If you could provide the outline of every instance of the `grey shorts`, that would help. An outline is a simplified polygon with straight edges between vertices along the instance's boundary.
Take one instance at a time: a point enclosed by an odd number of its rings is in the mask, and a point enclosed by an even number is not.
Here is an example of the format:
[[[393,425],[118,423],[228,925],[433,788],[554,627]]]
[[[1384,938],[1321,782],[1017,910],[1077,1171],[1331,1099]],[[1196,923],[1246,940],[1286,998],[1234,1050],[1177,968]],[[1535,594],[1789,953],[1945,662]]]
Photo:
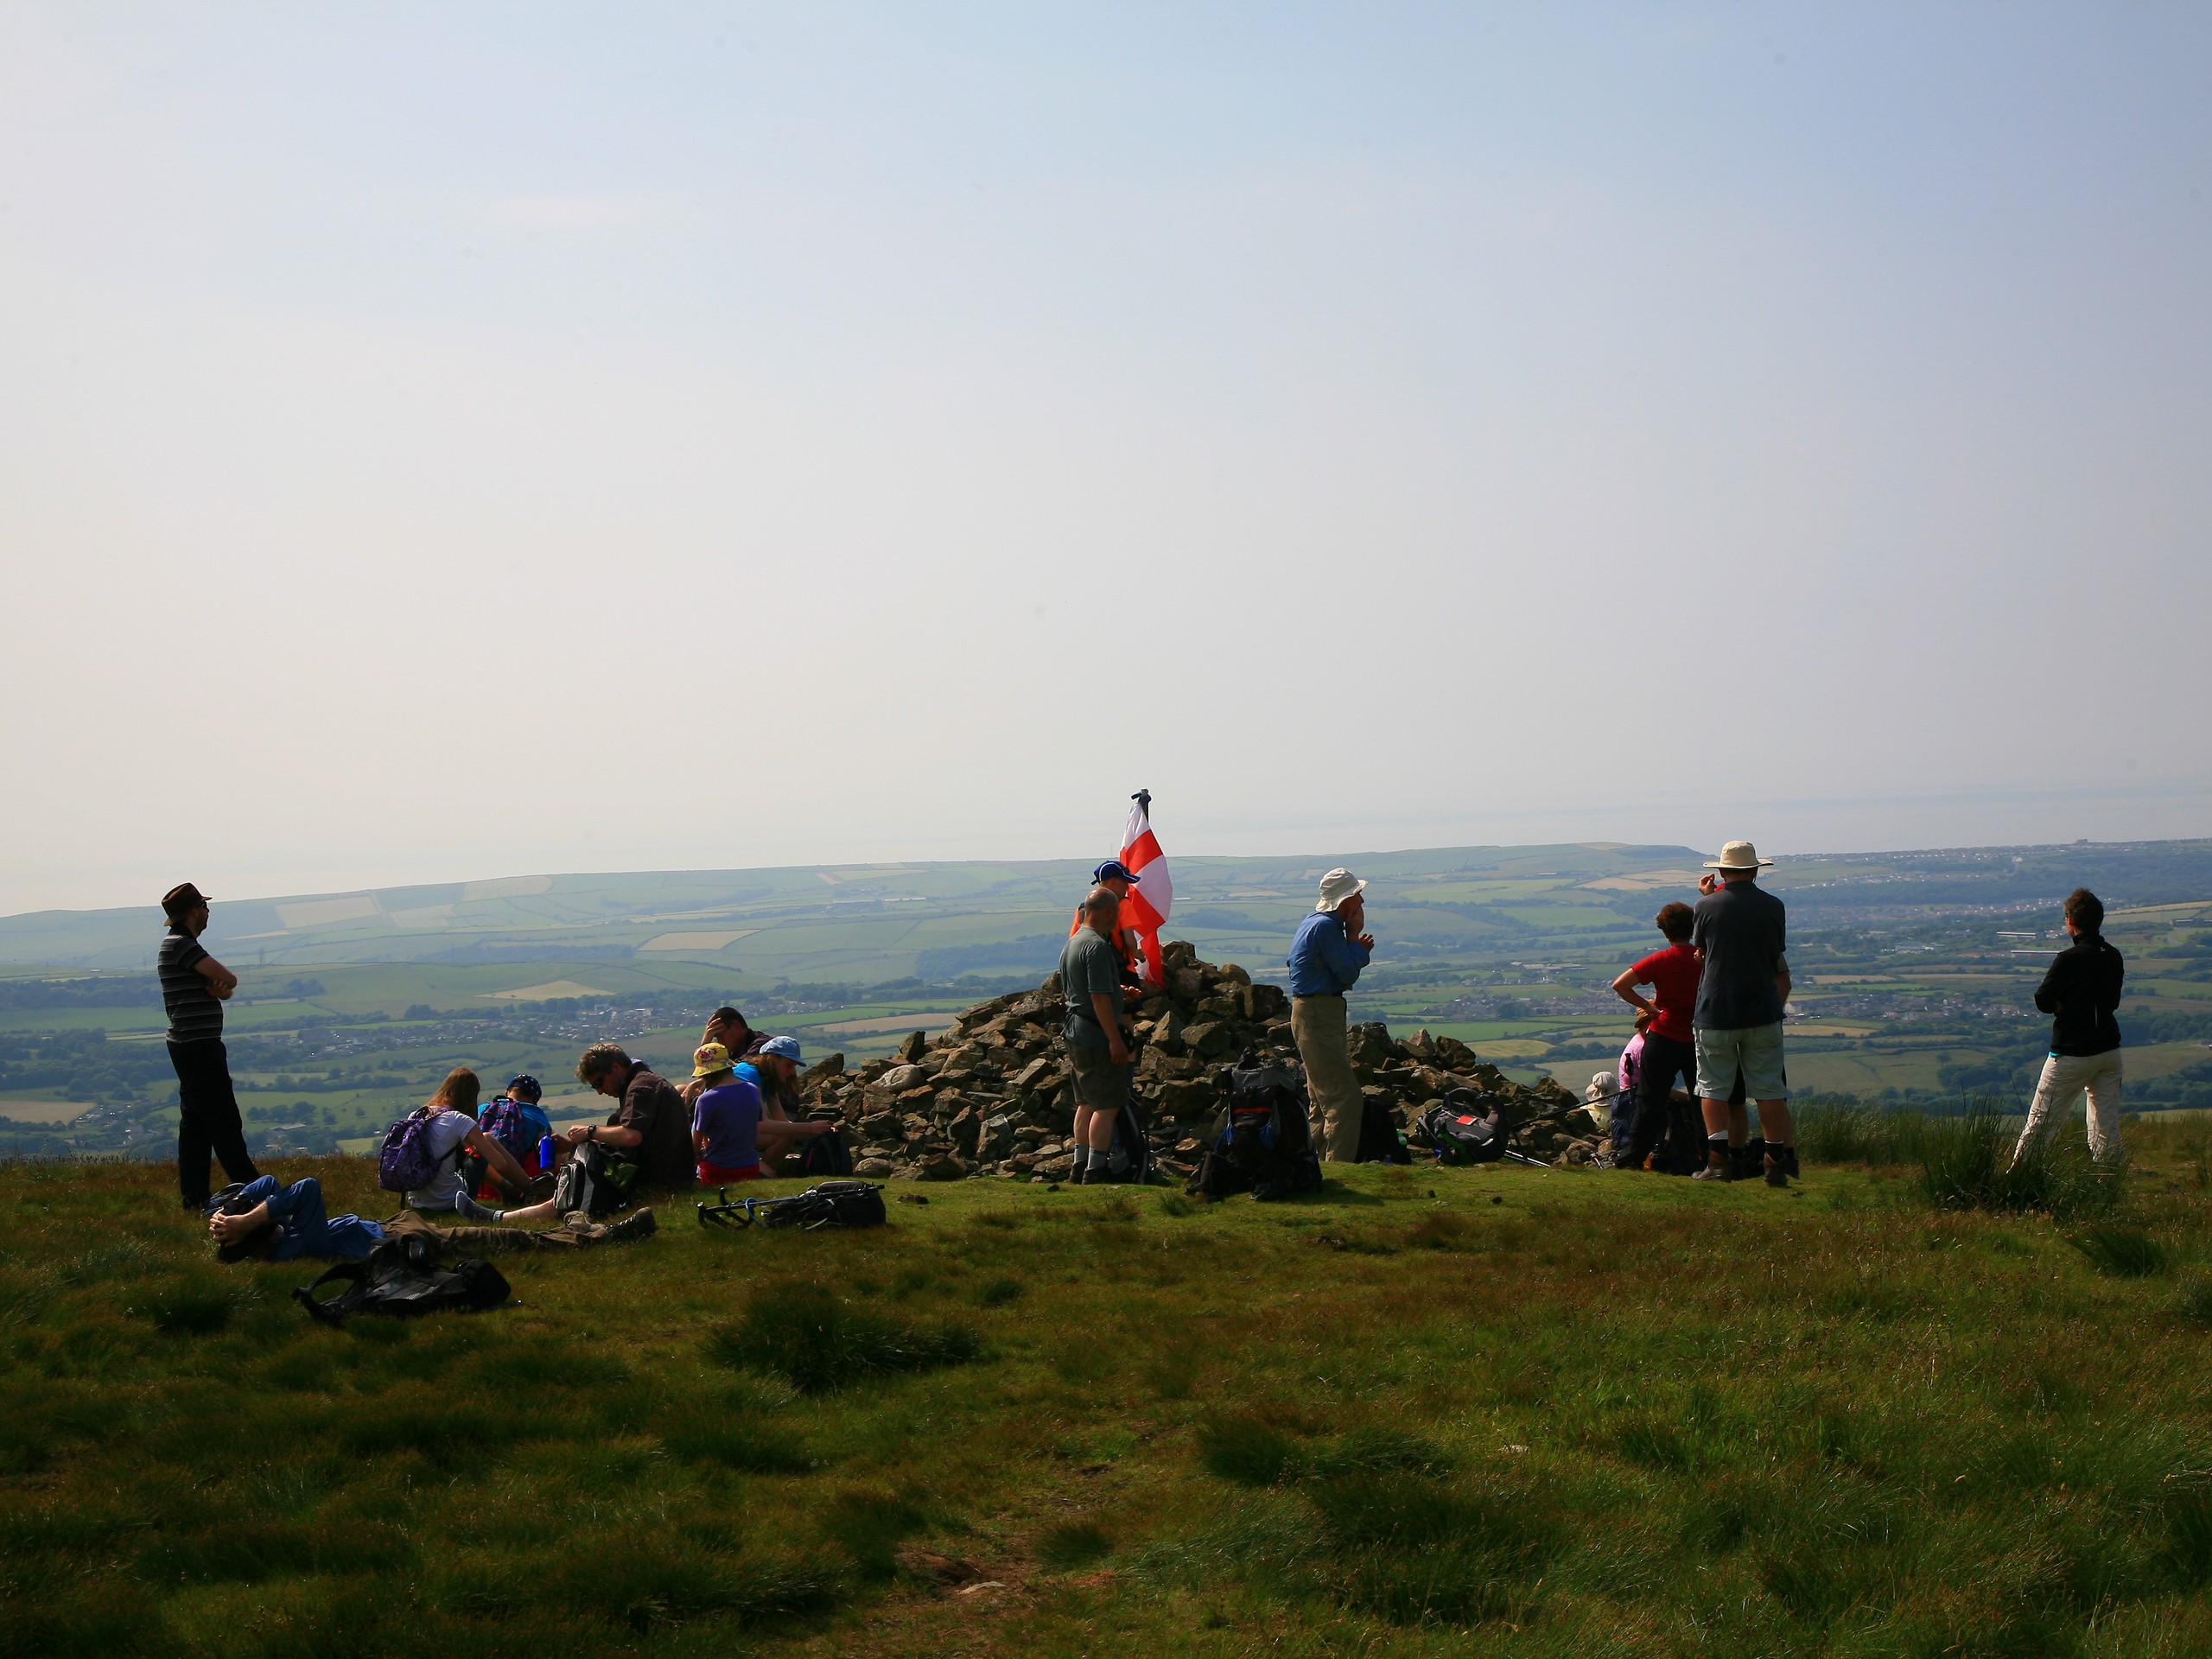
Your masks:
[[[1125,1104],[1128,1091],[1128,1066],[1112,1061],[1107,1050],[1070,1042],[1066,1048],[1071,1064],[1078,1101],[1093,1110],[1117,1111]]]
[[[1727,1101],[1733,1091],[1740,1072],[1749,1100],[1787,1100],[1789,1093],[1784,1066],[1783,1027],[1779,1023],[1736,1029],[1698,1029],[1694,1032],[1698,1096],[1703,1100]]]

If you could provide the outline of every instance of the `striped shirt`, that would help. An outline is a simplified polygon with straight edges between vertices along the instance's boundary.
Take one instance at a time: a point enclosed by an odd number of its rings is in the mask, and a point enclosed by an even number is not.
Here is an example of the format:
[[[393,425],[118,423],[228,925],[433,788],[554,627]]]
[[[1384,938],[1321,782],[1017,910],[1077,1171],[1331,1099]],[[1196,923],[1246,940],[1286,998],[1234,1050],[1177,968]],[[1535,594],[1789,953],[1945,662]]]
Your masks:
[[[168,1020],[168,1042],[180,1044],[221,1038],[223,1028],[223,1007],[196,967],[209,956],[193,936],[174,925],[162,942],[158,957],[158,973]]]

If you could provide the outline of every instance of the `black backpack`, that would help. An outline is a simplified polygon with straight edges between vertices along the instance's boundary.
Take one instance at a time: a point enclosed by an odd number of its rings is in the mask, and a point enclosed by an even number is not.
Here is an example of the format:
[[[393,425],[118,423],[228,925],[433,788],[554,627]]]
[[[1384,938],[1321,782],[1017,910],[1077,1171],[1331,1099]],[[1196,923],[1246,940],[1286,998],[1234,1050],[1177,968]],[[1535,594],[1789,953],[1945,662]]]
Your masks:
[[[701,1224],[797,1230],[805,1231],[861,1229],[884,1225],[887,1218],[880,1185],[861,1180],[833,1180],[818,1184],[797,1195],[779,1199],[729,1201],[724,1192],[718,1205],[697,1204]]]
[[[1361,1129],[1355,1160],[1361,1163],[1376,1162],[1403,1165],[1411,1164],[1412,1156],[1399,1132],[1390,1109],[1378,1101],[1370,1099],[1363,1101]]]
[[[410,1318],[446,1309],[480,1311],[505,1306],[512,1299],[511,1286],[490,1262],[476,1258],[461,1258],[449,1269],[441,1264],[437,1243],[419,1234],[409,1234],[380,1243],[364,1262],[336,1263],[310,1285],[294,1289],[294,1296],[316,1319],[338,1326],[354,1313]],[[342,1287],[327,1298],[318,1294],[333,1283]]]
[[[1495,1096],[1468,1090],[1454,1090],[1441,1103],[1423,1114],[1419,1122],[1441,1164],[1448,1166],[1474,1165],[1500,1160],[1506,1152],[1507,1132],[1500,1103]]]
[[[1238,1065],[1230,1070],[1230,1100],[1217,1121],[1214,1137],[1186,1188],[1191,1194],[1214,1199],[1249,1190],[1257,1200],[1269,1201],[1317,1189],[1322,1184],[1319,1161],[1312,1146],[1304,1077],[1293,1065],[1260,1061],[1255,1050],[1247,1047]]]
[[[798,1177],[850,1177],[853,1170],[853,1162],[841,1131],[834,1128],[828,1134],[807,1139],[801,1146],[794,1174]]]
[[[1091,1180],[1121,1184],[1144,1185],[1151,1180],[1154,1172],[1154,1156],[1147,1125],[1137,1095],[1131,1090],[1116,1116],[1109,1157],[1119,1157],[1122,1173],[1091,1176]]]

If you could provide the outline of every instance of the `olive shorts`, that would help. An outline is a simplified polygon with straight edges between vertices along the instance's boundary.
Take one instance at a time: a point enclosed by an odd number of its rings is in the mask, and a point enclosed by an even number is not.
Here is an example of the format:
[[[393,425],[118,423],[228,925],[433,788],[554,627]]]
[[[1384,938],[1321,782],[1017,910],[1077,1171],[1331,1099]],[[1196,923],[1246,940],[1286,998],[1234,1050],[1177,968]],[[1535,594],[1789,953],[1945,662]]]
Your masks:
[[[1128,1066],[1113,1062],[1107,1049],[1071,1042],[1066,1044],[1079,1103],[1095,1111],[1117,1111],[1126,1103],[1128,1092]]]
[[[1695,1029],[1697,1094],[1702,1100],[1726,1101],[1730,1098],[1740,1073],[1750,1100],[1786,1100],[1789,1096],[1784,1065],[1783,1027],[1778,1021],[1767,1025],[1733,1029]]]

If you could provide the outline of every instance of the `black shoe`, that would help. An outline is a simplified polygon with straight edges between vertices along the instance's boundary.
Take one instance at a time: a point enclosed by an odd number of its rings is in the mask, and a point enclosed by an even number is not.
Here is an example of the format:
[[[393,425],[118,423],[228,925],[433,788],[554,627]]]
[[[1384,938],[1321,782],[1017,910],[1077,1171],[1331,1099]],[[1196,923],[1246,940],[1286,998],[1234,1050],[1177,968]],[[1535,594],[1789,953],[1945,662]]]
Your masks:
[[[1785,1160],[1770,1151],[1766,1155],[1764,1161],[1764,1179],[1770,1187],[1787,1188],[1789,1178]]]

